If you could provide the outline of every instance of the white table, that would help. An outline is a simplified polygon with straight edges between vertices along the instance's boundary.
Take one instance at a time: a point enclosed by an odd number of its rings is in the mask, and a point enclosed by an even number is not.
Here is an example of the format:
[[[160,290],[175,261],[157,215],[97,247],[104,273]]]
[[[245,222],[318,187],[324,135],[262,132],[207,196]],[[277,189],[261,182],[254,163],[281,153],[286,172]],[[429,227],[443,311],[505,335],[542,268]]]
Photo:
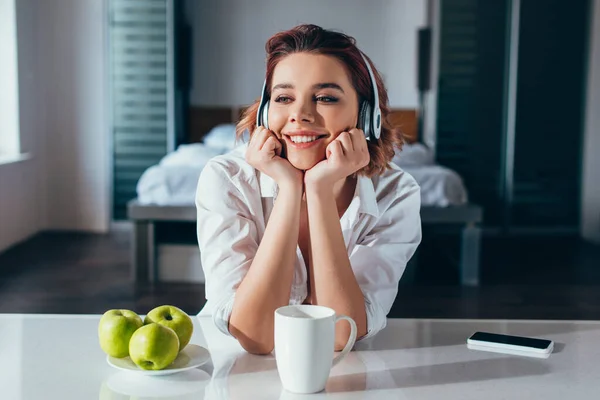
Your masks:
[[[308,398],[363,399],[540,399],[582,399],[597,398],[600,388],[600,322],[564,322],[444,320],[389,320],[388,327],[368,343],[362,343],[339,365],[333,369],[326,390]],[[223,335],[214,328],[209,319],[195,319],[195,332],[191,342],[208,348],[213,360],[201,368],[174,375],[154,378],[141,377],[113,369],[106,362],[97,340],[97,326],[100,316],[0,314],[0,398],[4,400],[36,399],[59,400],[153,398],[176,399],[295,399],[308,397],[293,395],[282,390],[273,356],[248,356],[234,340]],[[476,330],[549,338],[555,341],[555,351],[547,360],[468,350],[465,344],[466,338]]]

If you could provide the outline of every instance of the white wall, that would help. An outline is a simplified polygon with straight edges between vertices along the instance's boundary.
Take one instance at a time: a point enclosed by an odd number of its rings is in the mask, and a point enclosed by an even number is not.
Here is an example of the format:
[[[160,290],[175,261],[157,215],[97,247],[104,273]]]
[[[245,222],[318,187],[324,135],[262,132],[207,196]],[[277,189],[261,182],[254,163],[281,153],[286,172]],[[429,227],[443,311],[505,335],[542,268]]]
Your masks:
[[[45,138],[45,132],[42,123],[43,119],[42,102],[39,96],[40,90],[39,78],[37,74],[38,65],[37,19],[33,0],[17,0],[16,5],[19,77],[20,143],[21,151],[30,154],[30,158],[15,163],[0,165],[0,251],[5,249],[25,239],[39,231],[45,223],[45,187],[39,184],[38,177],[39,173],[42,169],[42,158],[38,156],[41,149],[40,139]]]
[[[44,65],[41,75],[46,87],[45,95],[47,139],[45,149],[47,156],[45,179],[47,183],[48,227],[54,229],[106,231],[110,220],[109,133],[107,121],[107,85],[105,48],[107,31],[104,0],[44,0],[38,2],[38,21],[42,46],[39,51]]]
[[[16,9],[15,0],[0,0],[0,47],[2,50],[2,61],[0,64],[0,96],[0,161],[4,155],[14,156],[19,154],[19,143],[18,136],[19,126],[18,103],[18,75],[16,41]]]
[[[600,0],[594,0],[593,21],[590,28],[590,46],[588,71],[587,100],[585,126],[584,147],[582,207],[582,234],[584,238],[600,243],[600,111]]]
[[[17,0],[17,11],[21,145],[21,150],[30,154],[31,159],[8,165],[0,165],[0,251],[43,229],[60,229],[104,232],[108,230],[110,217],[109,131],[107,125],[105,40],[106,36],[105,3],[101,0]]]
[[[38,232],[40,228],[40,217],[37,202],[38,191],[35,184],[37,177],[36,163],[32,160],[18,162],[0,166],[0,252]]]
[[[301,23],[313,23],[329,29],[336,29],[355,37],[358,45],[373,61],[384,77],[392,107],[415,108],[418,104],[416,63],[417,57],[417,29],[425,23],[425,0],[383,0],[377,1],[355,0],[251,0],[207,0],[194,3],[193,23],[194,35],[194,82],[190,102],[195,105],[247,105],[259,97],[265,72],[265,42],[273,34]]]

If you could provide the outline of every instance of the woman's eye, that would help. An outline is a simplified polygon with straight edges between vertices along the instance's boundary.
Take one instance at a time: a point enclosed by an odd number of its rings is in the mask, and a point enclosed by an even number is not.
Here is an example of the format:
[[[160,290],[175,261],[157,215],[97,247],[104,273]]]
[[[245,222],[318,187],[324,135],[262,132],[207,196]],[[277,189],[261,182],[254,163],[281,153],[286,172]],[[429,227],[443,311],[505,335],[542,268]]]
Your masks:
[[[286,103],[292,100],[291,99],[291,98],[287,96],[278,96],[275,100],[275,102],[282,103]]]
[[[337,102],[338,100],[337,98],[329,96],[318,96],[316,99],[317,101],[326,103],[330,103]]]

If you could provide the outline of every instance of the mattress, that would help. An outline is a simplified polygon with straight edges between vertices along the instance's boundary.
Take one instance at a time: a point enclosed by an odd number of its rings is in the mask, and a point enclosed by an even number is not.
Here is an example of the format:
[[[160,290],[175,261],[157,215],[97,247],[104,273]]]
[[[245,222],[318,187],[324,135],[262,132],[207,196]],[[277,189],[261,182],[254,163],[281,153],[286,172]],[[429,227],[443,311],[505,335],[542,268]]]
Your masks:
[[[413,176],[421,188],[421,200],[422,206],[433,206],[442,207],[463,205],[468,202],[467,191],[459,174],[448,168],[438,165],[427,165],[423,166],[406,166],[400,167],[406,172]]]

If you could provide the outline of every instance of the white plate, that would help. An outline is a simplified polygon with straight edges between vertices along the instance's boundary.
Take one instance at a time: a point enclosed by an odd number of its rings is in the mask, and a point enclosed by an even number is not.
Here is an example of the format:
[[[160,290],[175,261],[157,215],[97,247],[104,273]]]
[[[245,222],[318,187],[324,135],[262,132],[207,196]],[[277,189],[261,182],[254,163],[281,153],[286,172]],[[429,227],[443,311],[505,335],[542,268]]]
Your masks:
[[[178,355],[172,364],[161,370],[145,370],[137,366],[129,357],[121,358],[115,358],[107,355],[107,360],[108,364],[117,369],[125,371],[129,371],[148,376],[156,376],[173,374],[192,369],[204,364],[211,358],[208,350],[203,347],[193,344],[188,344]]]

